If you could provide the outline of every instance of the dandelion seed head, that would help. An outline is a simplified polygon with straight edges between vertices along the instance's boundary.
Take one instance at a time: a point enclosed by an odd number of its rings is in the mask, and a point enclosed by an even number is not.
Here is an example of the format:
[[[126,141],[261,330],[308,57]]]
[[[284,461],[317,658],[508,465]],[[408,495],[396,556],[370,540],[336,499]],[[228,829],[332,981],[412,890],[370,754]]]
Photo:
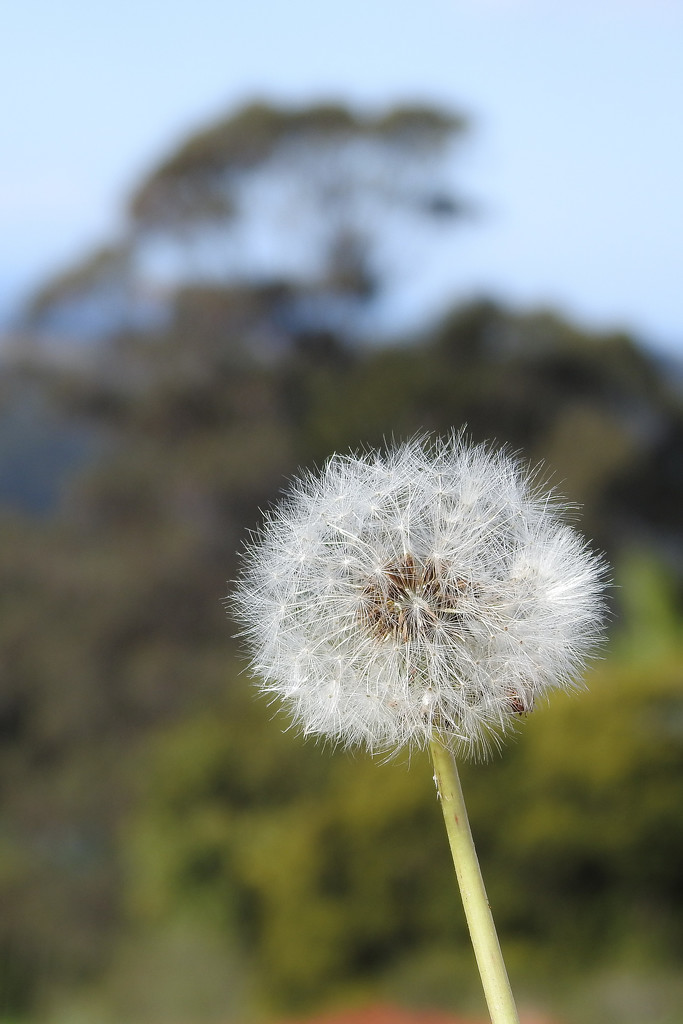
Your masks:
[[[534,475],[509,453],[470,443],[455,432],[444,439],[424,437],[382,451],[331,457],[320,472],[298,477],[244,552],[243,570],[230,603],[251,653],[251,669],[264,692],[281,701],[303,733],[378,751],[425,745],[438,733],[461,752],[478,755],[528,713],[549,690],[573,688],[602,634],[605,563],[565,521],[566,506],[539,488]]]

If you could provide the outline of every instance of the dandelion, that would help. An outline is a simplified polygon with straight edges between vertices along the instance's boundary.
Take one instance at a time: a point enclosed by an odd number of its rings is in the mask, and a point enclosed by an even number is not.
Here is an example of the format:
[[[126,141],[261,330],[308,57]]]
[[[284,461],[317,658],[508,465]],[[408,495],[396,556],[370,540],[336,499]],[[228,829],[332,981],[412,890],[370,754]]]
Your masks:
[[[251,668],[264,692],[281,701],[303,733],[378,751],[393,751],[405,745],[430,748],[465,907],[492,1017],[497,1023],[517,1020],[472,841],[452,752],[467,756],[482,755],[552,690],[574,688],[601,632],[604,563],[566,522],[567,506],[538,487],[536,476],[507,452],[468,444],[461,432],[442,439],[419,438],[383,451],[331,457],[321,471],[297,479],[245,551],[243,571],[231,603],[251,651]]]
[[[573,686],[598,635],[601,618],[601,561],[563,520],[563,505],[537,488],[534,478],[509,454],[466,444],[460,434],[441,440],[418,439],[382,453],[331,457],[321,472],[297,480],[247,550],[245,569],[233,604],[253,653],[252,668],[264,691],[281,700],[303,732],[378,751],[410,745],[426,746],[438,731],[459,753],[482,754],[489,740],[514,726],[549,690]]]

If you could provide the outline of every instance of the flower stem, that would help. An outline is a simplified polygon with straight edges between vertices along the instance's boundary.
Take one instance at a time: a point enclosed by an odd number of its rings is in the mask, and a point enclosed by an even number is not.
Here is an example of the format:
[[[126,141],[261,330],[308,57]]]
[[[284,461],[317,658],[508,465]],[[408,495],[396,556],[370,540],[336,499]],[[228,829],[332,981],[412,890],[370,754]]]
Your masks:
[[[449,841],[472,943],[483,986],[492,1024],[520,1024],[486,893],[473,841],[455,760],[451,751],[437,740],[431,742],[432,759]]]

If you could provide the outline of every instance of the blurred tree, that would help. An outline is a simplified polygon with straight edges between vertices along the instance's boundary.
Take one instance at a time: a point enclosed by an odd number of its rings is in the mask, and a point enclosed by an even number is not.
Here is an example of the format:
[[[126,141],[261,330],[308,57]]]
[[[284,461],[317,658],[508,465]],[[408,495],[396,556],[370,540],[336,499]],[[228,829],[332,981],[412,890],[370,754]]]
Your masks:
[[[191,905],[238,937],[267,1009],[294,1012],[375,978],[410,996],[400,976],[412,955],[422,964],[451,947],[453,963],[468,956],[464,924],[441,830],[428,765],[422,755],[381,765],[361,755],[329,755],[274,728],[258,708],[244,707],[237,730],[227,718],[200,716],[159,733],[141,777],[140,798],[127,835],[130,920],[143,932],[168,926]],[[546,974],[555,979],[627,956],[674,968],[682,951],[683,835],[679,811],[680,780],[683,769],[683,701],[680,676],[681,635],[664,632],[657,618],[648,626],[668,639],[634,664],[628,651],[630,629],[644,630],[643,621],[626,621],[620,657],[590,674],[588,694],[560,697],[530,717],[519,740],[487,765],[464,766],[472,817],[492,903],[515,970],[525,978]],[[661,572],[642,564],[627,567],[622,584],[633,586],[632,573],[650,574],[652,600],[662,606]],[[455,995],[440,977],[437,987]]]
[[[363,310],[391,281],[398,268],[419,268],[415,253],[420,238],[462,216],[464,205],[452,189],[452,147],[467,127],[463,116],[418,106],[399,107],[380,116],[360,115],[336,105],[286,109],[256,102],[194,135],[147,177],[130,200],[130,222],[123,241],[98,252],[46,284],[28,305],[27,322],[32,331],[49,335],[105,337],[127,328],[151,329],[168,321],[175,293],[184,287],[284,282],[271,330],[280,335],[297,325],[358,331]],[[400,243],[410,238],[410,253],[402,259],[396,254],[408,248]]]
[[[235,679],[234,653],[219,605],[242,533],[298,464],[320,459],[333,449],[469,420],[474,436],[504,438],[538,457],[549,451],[558,476],[590,501],[591,527],[617,559],[657,517],[657,502],[678,486],[664,476],[652,501],[632,510],[614,500],[617,487],[660,439],[679,430],[680,409],[652,362],[627,339],[588,336],[549,314],[519,316],[488,302],[463,308],[414,346],[352,350],[331,333],[293,335],[287,355],[266,366],[227,336],[212,312],[230,297],[198,292],[178,297],[178,322],[154,336],[123,334],[94,361],[40,372],[54,409],[102,437],[101,456],[66,492],[59,519],[44,526],[7,522],[2,550],[0,655],[5,667],[0,693],[3,848],[0,852],[0,889],[13,895],[3,922],[4,968],[17,1005],[49,987],[99,977],[122,935],[164,944],[183,919],[224,938],[273,1006],[301,1007],[346,986],[393,975],[417,947],[437,953],[462,935],[457,899],[430,796],[429,771],[326,758],[279,733],[252,704],[246,684]],[[589,943],[608,957],[625,897],[619,880],[627,876],[653,908],[652,947],[676,932],[664,905],[679,906],[674,868],[657,884],[650,869],[638,877],[636,846],[585,836],[554,847],[529,817],[530,845],[492,831],[534,776],[556,785],[542,760],[514,771],[520,744],[500,767],[473,773],[474,804],[489,866],[511,863],[518,895],[500,887],[501,922],[517,945],[522,966],[538,955],[542,935],[548,958]],[[676,675],[652,659],[634,676],[633,694],[619,710],[624,725],[608,741],[620,745],[624,774],[614,778],[618,795],[641,768],[660,787],[677,767],[677,747],[654,731],[643,755],[629,743],[629,729],[650,702],[673,700]],[[652,826],[660,860],[680,854],[668,796]],[[546,797],[573,826],[594,797],[592,775],[578,778],[570,807]],[[626,669],[614,668],[599,685],[619,705]],[[658,537],[668,552],[680,550],[680,531]],[[543,874],[534,869],[536,842],[548,845]],[[540,783],[527,797],[531,809],[547,800]],[[569,885],[579,894],[571,907],[563,905]],[[655,795],[642,790],[638,797],[656,807]],[[576,754],[571,771],[591,766]],[[657,623],[663,616],[661,601],[649,615]],[[544,892],[530,895],[541,877]]]

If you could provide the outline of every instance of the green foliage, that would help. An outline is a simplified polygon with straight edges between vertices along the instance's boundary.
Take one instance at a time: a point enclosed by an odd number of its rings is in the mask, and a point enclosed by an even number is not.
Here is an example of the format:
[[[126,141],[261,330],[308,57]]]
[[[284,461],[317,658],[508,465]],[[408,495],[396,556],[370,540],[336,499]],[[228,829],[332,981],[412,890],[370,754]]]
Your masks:
[[[358,755],[325,752],[281,731],[254,706],[240,713],[239,722],[201,716],[160,734],[147,754],[151,759],[128,837],[131,921],[146,929],[188,906],[202,907],[206,920],[239,935],[270,1008],[298,1010],[368,977],[392,979],[396,965],[438,949],[466,950],[464,927],[426,758],[380,765]],[[528,979],[539,962],[546,971],[585,969],[626,956],[674,963],[683,948],[681,917],[683,894],[683,831],[679,811],[683,750],[683,708],[679,648],[636,663],[615,658],[591,672],[588,693],[559,697],[529,718],[516,745],[486,765],[465,766],[464,781],[491,902],[517,974]]]
[[[407,765],[377,765],[360,756],[326,753],[276,729],[258,708],[231,727],[229,720],[199,718],[159,737],[130,839],[131,914],[136,921],[149,924],[175,914],[183,905],[202,906],[207,917],[240,935],[270,1006],[299,1008],[357,977],[378,972],[403,951],[432,939],[436,922],[443,926],[457,909],[446,853],[430,814],[431,777],[423,757],[418,759],[420,770],[407,771]],[[444,884],[445,900],[430,899],[438,876]],[[185,823],[181,842],[174,838],[179,814]]]

